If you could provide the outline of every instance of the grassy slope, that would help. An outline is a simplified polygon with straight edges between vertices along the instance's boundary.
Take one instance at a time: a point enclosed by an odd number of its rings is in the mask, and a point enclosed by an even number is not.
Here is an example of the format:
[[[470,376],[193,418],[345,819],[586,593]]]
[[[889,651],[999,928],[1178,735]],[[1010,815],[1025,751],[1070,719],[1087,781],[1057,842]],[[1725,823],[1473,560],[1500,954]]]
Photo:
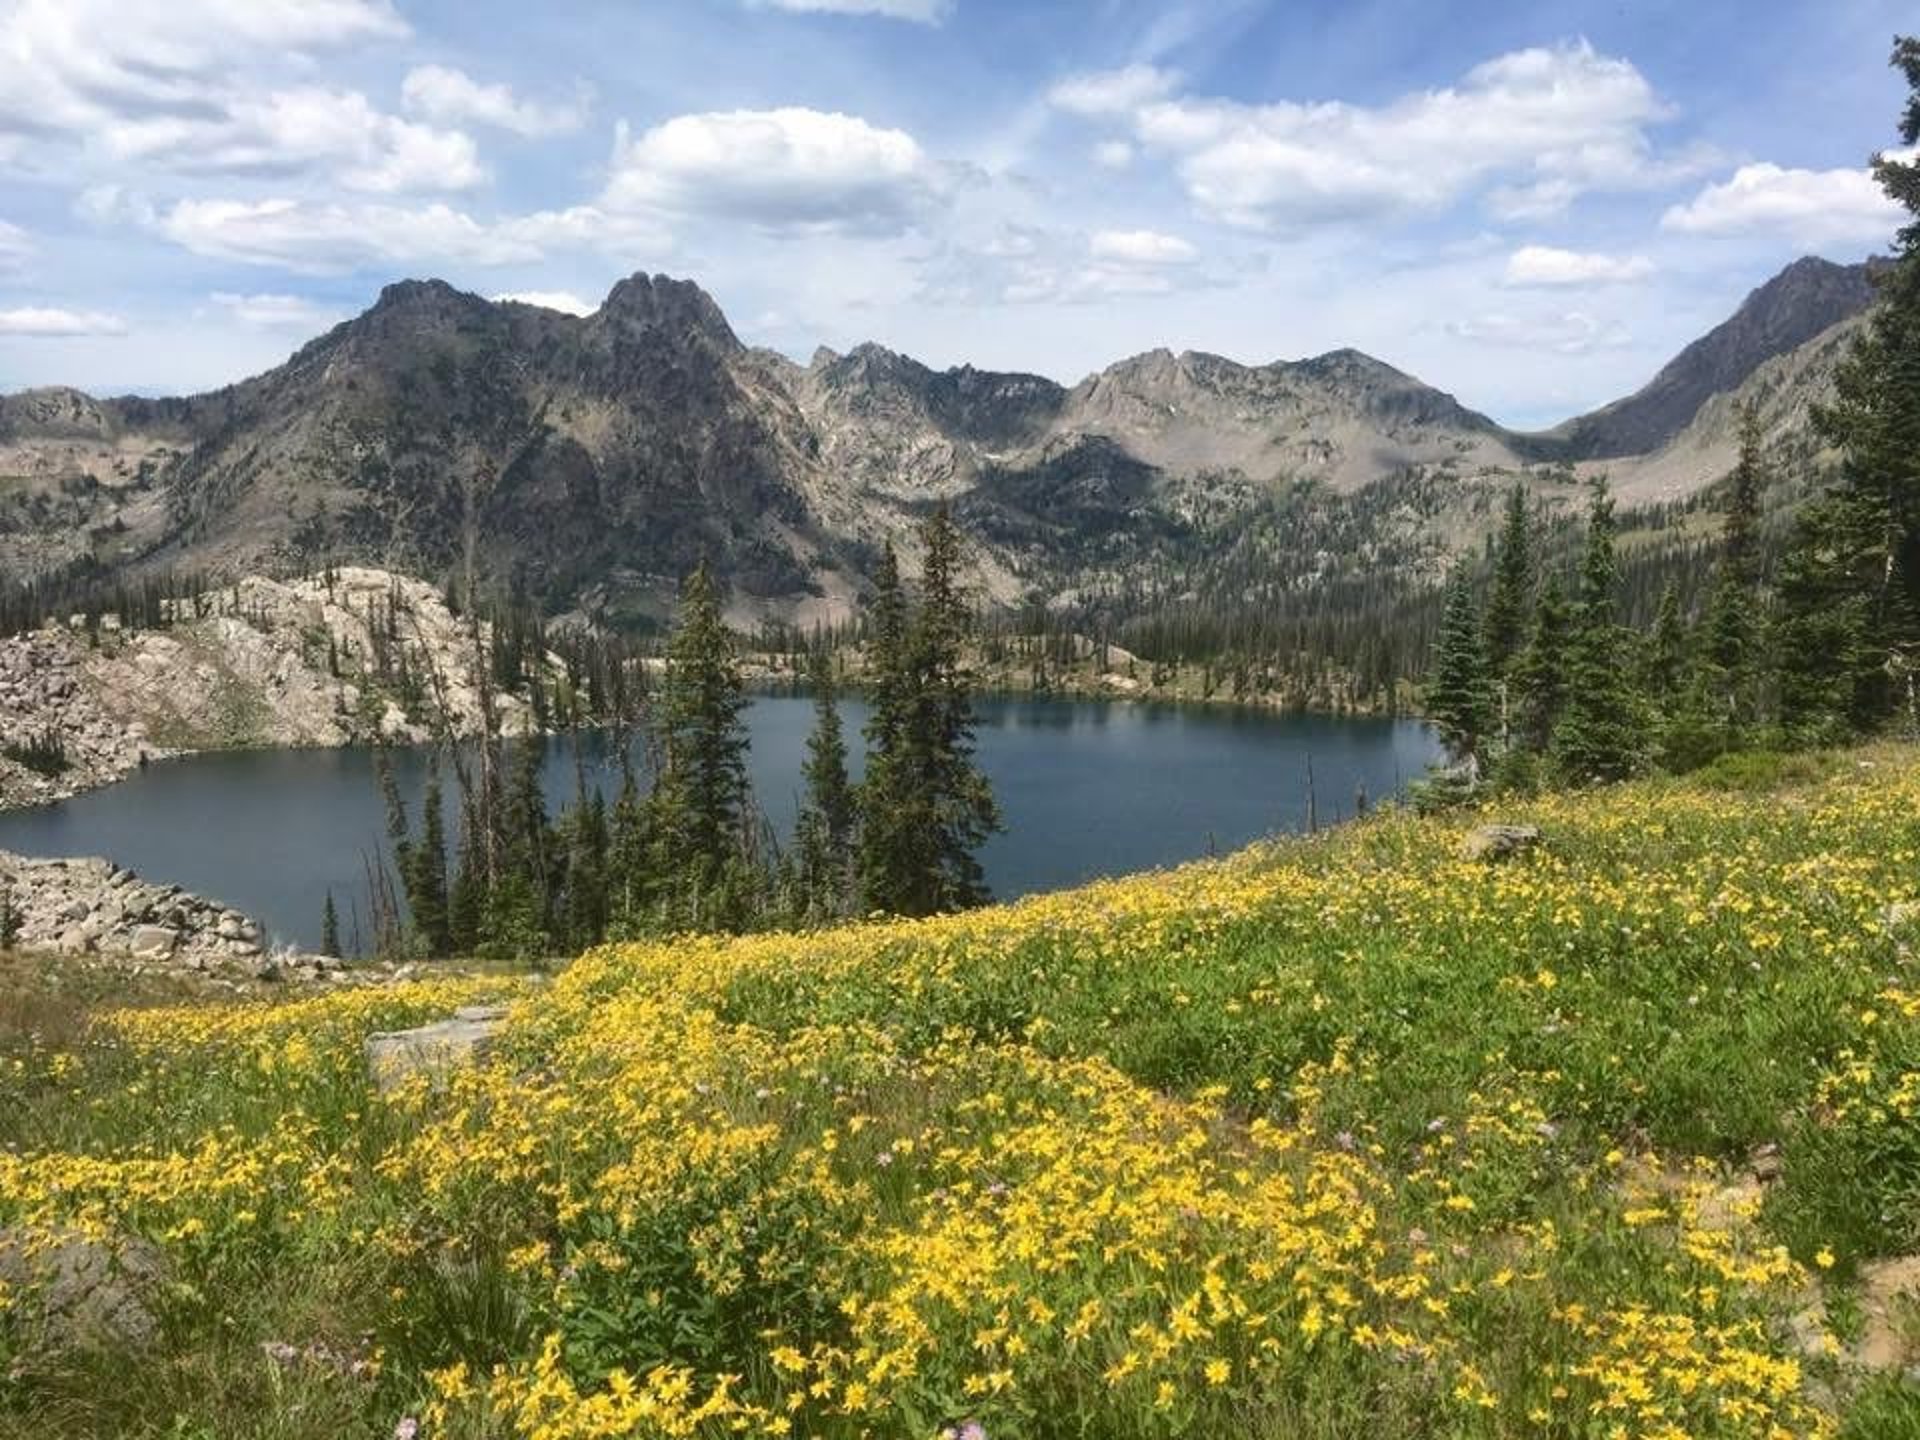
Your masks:
[[[1883,907],[1920,896],[1920,752],[1889,749],[1692,786],[1650,785],[1520,807],[1547,832],[1545,852],[1498,867],[1459,859],[1461,820],[1382,819],[1329,837],[950,919],[787,936],[606,948],[517,1006],[494,1060],[442,1087],[373,1096],[359,1068],[359,1037],[501,988],[498,978],[327,996],[290,1005],[112,1011],[67,1037],[0,1032],[13,1086],[0,1108],[0,1224],[147,1235],[174,1257],[161,1343],[124,1386],[125,1356],[58,1355],[36,1344],[33,1296],[0,1300],[0,1431],[110,1436],[385,1436],[411,1416],[429,1433],[926,1435],[974,1419],[992,1436],[1659,1437],[1920,1436],[1920,1410],[1896,1382],[1799,1356],[1787,1326],[1819,1284],[1840,1347],[1860,1320],[1849,1277],[1871,1257],[1920,1250],[1920,997]],[[1785,1171],[1759,1207],[1723,1204],[1714,1193],[1757,1145],[1781,1144]]]

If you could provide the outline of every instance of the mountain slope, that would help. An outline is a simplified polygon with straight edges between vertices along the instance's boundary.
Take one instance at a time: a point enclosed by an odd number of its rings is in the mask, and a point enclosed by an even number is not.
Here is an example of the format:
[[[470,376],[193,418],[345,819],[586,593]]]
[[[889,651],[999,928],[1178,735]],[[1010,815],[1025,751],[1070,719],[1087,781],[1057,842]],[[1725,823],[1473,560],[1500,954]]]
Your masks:
[[[1872,301],[1871,264],[1840,265],[1814,257],[1803,257],[1751,293],[1730,318],[1681,351],[1647,385],[1630,396],[1559,426],[1552,435],[1568,444],[1575,459],[1596,459],[1651,453],[1670,443],[1712,397],[1733,391],[1766,362],[1803,346],[1839,323],[1864,311]]]
[[[1796,433],[1869,289],[1867,268],[1803,259],[1754,292],[1732,318],[1678,355],[1643,391],[1543,435],[1515,435],[1446,394],[1355,350],[1249,367],[1208,353],[1153,351],[1121,361],[1069,388],[1037,375],[930,367],[874,344],[804,364],[742,345],[711,298],[690,282],[636,274],[586,318],[463,293],[439,281],[405,281],[271,371],[217,392],[178,400],[95,400],[73,391],[37,391],[0,400],[0,558],[15,574],[75,565],[209,568],[228,573],[305,568],[328,556],[439,577],[472,562],[488,583],[614,623],[651,622],[668,612],[679,576],[706,557],[727,588],[735,621],[841,619],[850,613],[882,542],[911,548],[914,524],[932,502],[950,502],[974,539],[975,581],[988,601],[1181,592],[1226,556],[1309,582],[1396,566],[1419,579],[1475,531],[1495,490],[1528,473],[1550,509],[1573,505],[1567,463],[1606,464],[1635,498],[1675,498],[1713,481],[1727,460],[1729,396],[1773,386],[1781,434]]]

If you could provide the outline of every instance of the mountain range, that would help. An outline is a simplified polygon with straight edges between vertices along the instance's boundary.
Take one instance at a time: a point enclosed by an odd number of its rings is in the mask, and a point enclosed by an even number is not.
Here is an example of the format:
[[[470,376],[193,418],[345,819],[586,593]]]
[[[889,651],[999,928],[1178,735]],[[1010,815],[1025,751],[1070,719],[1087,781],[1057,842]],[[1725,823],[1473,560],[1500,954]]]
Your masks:
[[[1121,361],[1069,388],[1039,375],[931,368],[877,345],[816,353],[807,365],[740,342],[714,300],[690,281],[640,274],[620,282],[587,317],[465,293],[439,281],[403,281],[271,370],[221,390],[177,399],[97,398],[59,387],[0,397],[0,567],[8,574],[185,567],[231,572],[301,569],[325,558],[368,562],[432,577],[469,563],[548,608],[621,623],[650,623],[666,613],[679,578],[704,555],[724,580],[735,620],[811,621],[848,615],[884,540],[904,543],[932,503],[950,503],[971,538],[980,591],[989,602],[1180,593],[1210,558],[1261,535],[1264,561],[1301,580],[1383,563],[1437,573],[1454,550],[1477,539],[1498,490],[1523,476],[1549,509],[1573,507],[1582,476],[1606,469],[1627,505],[1686,498],[1724,474],[1732,458],[1733,405],[1753,399],[1775,439],[1805,446],[1806,413],[1872,298],[1870,267],[1806,258],[1789,265],[1634,394],[1544,433],[1512,432],[1430,386],[1354,349],[1251,367],[1211,354],[1156,350]]]

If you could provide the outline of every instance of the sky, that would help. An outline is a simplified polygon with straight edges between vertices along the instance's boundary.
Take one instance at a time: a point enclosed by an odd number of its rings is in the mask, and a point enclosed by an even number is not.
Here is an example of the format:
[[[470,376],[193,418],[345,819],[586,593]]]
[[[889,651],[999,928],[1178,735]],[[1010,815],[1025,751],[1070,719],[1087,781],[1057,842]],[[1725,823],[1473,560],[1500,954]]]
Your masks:
[[[1545,425],[1631,391],[1784,264],[1809,252],[1848,262],[1888,248],[1899,217],[1866,172],[1873,152],[1892,145],[1904,91],[1886,59],[1911,0],[1648,0],[1431,3],[1378,0],[473,0],[0,0],[0,391],[58,382],[100,393],[189,393],[258,373],[408,276],[583,312],[636,270],[690,277],[714,294],[742,338],[796,357],[873,340],[932,364],[1036,371],[1066,382],[1153,347],[1209,351],[1256,364],[1356,346],[1515,426]]]

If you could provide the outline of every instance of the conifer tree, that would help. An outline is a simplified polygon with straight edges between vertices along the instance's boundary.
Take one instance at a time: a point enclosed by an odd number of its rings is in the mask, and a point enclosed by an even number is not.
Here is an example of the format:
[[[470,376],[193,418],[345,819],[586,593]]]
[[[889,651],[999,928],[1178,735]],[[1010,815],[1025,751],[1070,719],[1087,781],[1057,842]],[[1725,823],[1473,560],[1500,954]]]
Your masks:
[[[1642,684],[1648,699],[1665,712],[1678,705],[1687,676],[1687,630],[1681,611],[1678,586],[1670,581],[1663,590],[1652,633],[1644,652]]]
[[[1878,303],[1867,326],[1835,371],[1832,403],[1814,409],[1816,429],[1843,452],[1840,478],[1829,494],[1803,508],[1791,547],[1780,563],[1779,677],[1782,721],[1791,735],[1804,739],[1829,739],[1873,729],[1900,713],[1910,728],[1920,728],[1920,463],[1920,248],[1920,159],[1883,154],[1874,158],[1874,177],[1911,218],[1898,235],[1893,261],[1878,277]],[[1890,62],[1904,74],[1911,92],[1898,127],[1908,146],[1920,140],[1920,38],[1896,38]]]
[[[1485,616],[1485,647],[1488,670],[1497,683],[1503,682],[1526,640],[1533,583],[1532,545],[1525,483],[1517,481],[1508,495],[1494,560],[1493,581]]]
[[[1580,592],[1568,652],[1566,700],[1552,743],[1554,763],[1561,779],[1574,785],[1621,779],[1633,772],[1646,748],[1645,725],[1639,697],[1632,682],[1625,636],[1615,619],[1619,573],[1615,547],[1614,507],[1604,477],[1594,480],[1580,581]]]
[[[823,645],[810,651],[807,675],[815,706],[815,726],[809,738],[803,770],[804,796],[796,831],[796,871],[793,882],[802,896],[802,907],[809,916],[830,916],[844,913],[849,899],[856,810],[830,656]]]
[[[1477,765],[1490,726],[1492,706],[1480,617],[1476,605],[1471,574],[1463,564],[1457,568],[1448,585],[1432,676],[1426,692],[1426,710],[1451,758]]]
[[[408,856],[405,886],[415,932],[427,956],[439,958],[452,953],[448,919],[447,864],[441,782],[437,763],[429,767],[423,798],[421,839]]]
[[[341,947],[338,915],[332,891],[329,889],[326,894],[323,912],[319,951],[321,955],[340,959]]]
[[[1515,666],[1513,684],[1516,746],[1534,755],[1545,754],[1564,708],[1567,679],[1567,641],[1572,614],[1558,577],[1550,577],[1542,589],[1529,642]]]
[[[662,865],[696,920],[705,908],[738,891],[748,787],[746,761],[748,742],[742,715],[746,705],[745,688],[711,577],[704,560],[685,582],[679,623],[671,640],[658,714],[661,769],[655,788],[656,839]],[[738,924],[742,917],[734,912],[724,923]]]
[[[1002,824],[997,803],[974,754],[975,718],[972,701],[973,677],[965,662],[965,645],[971,629],[971,616],[960,584],[960,534],[947,508],[942,504],[923,527],[924,564],[920,610],[911,648],[917,689],[914,750],[925,767],[926,803],[931,815],[932,871],[923,913],[960,909],[983,903],[990,896],[975,851]]]
[[[971,619],[959,584],[959,534],[944,506],[930,517],[921,531],[924,557],[921,605],[911,624],[891,548],[883,554],[873,602],[869,661],[873,676],[867,767],[858,802],[862,819],[859,859],[861,899],[868,908],[904,915],[930,914],[980,903],[988,894],[974,851],[1001,823],[990,785],[974,761],[972,678],[963,657]]]

